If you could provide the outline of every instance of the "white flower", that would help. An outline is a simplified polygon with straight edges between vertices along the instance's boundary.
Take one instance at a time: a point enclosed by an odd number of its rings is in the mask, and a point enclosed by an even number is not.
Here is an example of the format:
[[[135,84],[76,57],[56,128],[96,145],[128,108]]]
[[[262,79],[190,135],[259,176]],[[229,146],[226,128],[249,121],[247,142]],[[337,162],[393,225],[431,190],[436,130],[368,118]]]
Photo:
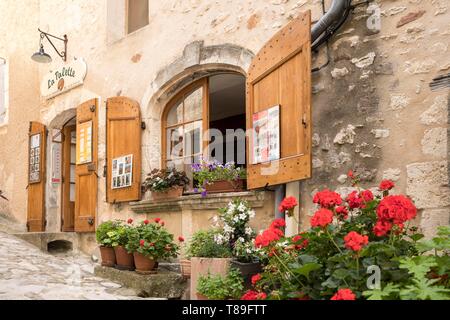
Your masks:
[[[219,234],[214,236],[214,241],[218,244],[220,245],[223,244],[224,239],[223,235]]]
[[[252,250],[249,248],[247,248],[246,251],[249,255],[250,254],[252,253]]]
[[[236,240],[242,243],[246,242],[245,241],[245,239],[241,237],[240,237]]]
[[[217,223],[219,219],[218,216],[214,216],[213,218],[213,222],[216,223]]]
[[[284,241],[280,243],[277,243],[277,246],[282,247],[284,247],[288,245],[288,242],[286,241]]]
[[[239,216],[240,219],[242,220],[246,220],[247,219],[247,215],[245,213],[241,213]]]
[[[237,209],[239,210],[237,211],[244,212],[247,210],[246,206],[242,203],[240,203]]]
[[[224,232],[228,233],[232,233],[234,232],[234,228],[226,224],[225,224],[223,228]]]
[[[255,211],[253,210],[249,210],[248,213],[250,218],[254,218],[255,216]]]
[[[239,220],[239,216],[235,216],[233,219],[233,221],[237,223]]]
[[[245,232],[246,235],[251,235],[253,232],[252,228],[250,227],[246,227]]]

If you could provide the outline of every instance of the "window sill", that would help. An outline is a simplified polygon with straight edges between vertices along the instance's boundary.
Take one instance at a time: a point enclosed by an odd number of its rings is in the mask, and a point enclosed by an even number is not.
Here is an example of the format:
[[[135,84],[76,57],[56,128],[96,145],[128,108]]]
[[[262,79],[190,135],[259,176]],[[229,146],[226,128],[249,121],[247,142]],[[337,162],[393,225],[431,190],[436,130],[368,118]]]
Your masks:
[[[156,201],[152,200],[144,200],[130,203],[131,210],[136,213],[176,212],[186,210],[216,210],[226,206],[231,201],[236,198],[248,201],[251,207],[256,208],[263,207],[264,201],[266,198],[266,191],[245,191],[241,192],[220,193],[210,194],[205,198],[198,194],[192,195],[186,195],[179,198]]]

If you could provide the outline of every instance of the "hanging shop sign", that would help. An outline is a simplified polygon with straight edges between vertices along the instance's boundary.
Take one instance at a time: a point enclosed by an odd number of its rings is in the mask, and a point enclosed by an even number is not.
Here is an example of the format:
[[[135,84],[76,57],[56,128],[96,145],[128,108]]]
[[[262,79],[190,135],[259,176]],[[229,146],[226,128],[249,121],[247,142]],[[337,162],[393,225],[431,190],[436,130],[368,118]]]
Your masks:
[[[76,164],[78,165],[92,162],[92,121],[88,121],[83,123],[78,124],[77,133]]]
[[[253,114],[253,155],[253,164],[257,164],[280,159],[280,106],[278,105],[265,110]]]
[[[112,189],[119,189],[129,187],[131,187],[132,183],[133,161],[133,155],[132,154],[124,156],[112,159],[112,182],[111,180],[112,185]]]
[[[52,175],[51,180],[53,184],[61,183],[62,175],[61,165],[62,159],[61,160],[62,154],[62,144],[57,142],[52,144]]]
[[[87,66],[83,58],[78,58],[67,64],[62,65],[55,70],[51,71],[45,75],[41,83],[41,92],[42,96],[48,99],[52,98],[56,96],[83,84],[87,71]]]
[[[29,183],[36,183],[40,182],[40,154],[41,138],[41,134],[39,133],[40,134],[35,134],[30,136],[29,165]]]

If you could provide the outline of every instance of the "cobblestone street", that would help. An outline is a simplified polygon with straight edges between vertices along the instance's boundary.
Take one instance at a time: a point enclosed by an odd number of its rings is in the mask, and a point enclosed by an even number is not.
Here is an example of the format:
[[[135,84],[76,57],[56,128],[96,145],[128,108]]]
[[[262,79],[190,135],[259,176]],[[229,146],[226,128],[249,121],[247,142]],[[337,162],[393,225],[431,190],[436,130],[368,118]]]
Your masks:
[[[0,300],[30,299],[35,300],[111,300],[140,299],[135,294],[134,290],[121,287],[121,285],[93,276],[94,264],[88,256],[80,254],[60,254],[52,255],[41,251],[33,245],[5,233],[0,232]]]

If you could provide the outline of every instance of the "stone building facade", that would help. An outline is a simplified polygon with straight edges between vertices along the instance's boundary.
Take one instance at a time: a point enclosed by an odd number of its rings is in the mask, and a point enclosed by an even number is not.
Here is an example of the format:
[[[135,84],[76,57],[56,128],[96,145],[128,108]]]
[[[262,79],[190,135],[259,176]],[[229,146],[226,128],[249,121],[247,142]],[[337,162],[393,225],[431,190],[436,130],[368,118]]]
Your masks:
[[[176,202],[159,204],[147,201],[113,204],[106,202],[105,178],[102,174],[106,156],[106,99],[117,96],[126,96],[138,102],[145,128],[142,132],[142,178],[152,169],[161,167],[162,140],[161,121],[164,108],[175,94],[198,79],[227,72],[245,77],[253,57],[274,34],[301,12],[311,10],[313,24],[320,19],[333,1],[301,0],[277,0],[227,1],[195,0],[148,1],[146,17],[130,15],[126,0],[82,1],[57,1],[29,0],[20,2],[7,0],[0,3],[0,56],[5,62],[2,76],[6,79],[4,88],[5,116],[0,118],[0,188],[10,201],[0,203],[2,214],[12,217],[22,224],[27,223],[28,147],[29,121],[38,121],[49,129],[59,129],[76,115],[77,106],[91,99],[98,99],[98,190],[96,223],[109,219],[143,218],[162,217],[172,232],[189,236],[195,230],[207,227],[216,210],[234,196],[244,196],[257,208],[256,229],[263,229],[274,215],[274,193],[269,191],[247,192],[237,195],[220,195],[202,199],[195,195]],[[428,84],[437,76],[450,72],[450,4],[444,0],[379,0],[365,2],[353,1],[354,8],[341,28],[316,52],[312,52],[312,131],[312,178],[298,182],[294,189],[300,200],[300,220],[303,228],[307,227],[314,208],[311,195],[323,188],[338,189],[344,194],[349,192],[346,173],[351,169],[360,173],[363,187],[374,188],[383,177],[396,182],[395,193],[405,193],[414,200],[420,212],[416,223],[430,236],[438,225],[448,224],[450,219],[449,156],[449,88],[432,91]],[[47,43],[44,48],[54,57],[50,64],[37,64],[29,58],[38,49],[39,39],[38,27],[50,33],[69,36],[67,62],[82,58],[87,63],[87,74],[83,84],[52,98],[44,98],[40,91],[41,82],[47,73],[63,63]],[[61,232],[61,186],[47,179],[45,184],[45,200],[46,232]],[[82,249],[91,252],[96,244],[92,233],[81,233],[79,239]],[[48,175],[52,170],[51,140],[48,140],[46,168]]]

